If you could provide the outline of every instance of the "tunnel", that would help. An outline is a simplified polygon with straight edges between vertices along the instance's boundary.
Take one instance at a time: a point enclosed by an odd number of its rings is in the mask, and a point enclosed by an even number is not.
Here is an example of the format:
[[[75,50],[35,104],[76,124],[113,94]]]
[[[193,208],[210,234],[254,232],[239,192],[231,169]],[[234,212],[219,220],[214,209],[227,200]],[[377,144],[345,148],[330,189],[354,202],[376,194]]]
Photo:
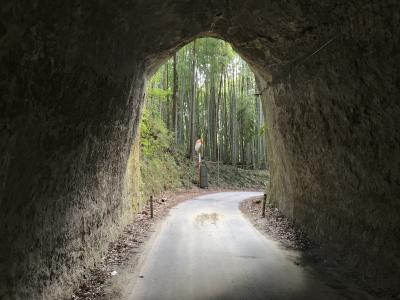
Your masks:
[[[400,44],[400,5],[398,1],[327,0],[321,1],[288,0],[284,1],[193,0],[69,1],[19,1],[5,0],[0,3],[0,154],[0,299],[61,299],[69,295],[84,273],[98,262],[105,249],[132,217],[131,195],[134,184],[128,178],[128,162],[133,150],[144,97],[146,82],[162,63],[181,47],[198,37],[215,37],[228,41],[251,67],[256,75],[266,121],[268,160],[271,179],[267,199],[332,254],[352,267],[389,285],[399,285],[400,271]]]

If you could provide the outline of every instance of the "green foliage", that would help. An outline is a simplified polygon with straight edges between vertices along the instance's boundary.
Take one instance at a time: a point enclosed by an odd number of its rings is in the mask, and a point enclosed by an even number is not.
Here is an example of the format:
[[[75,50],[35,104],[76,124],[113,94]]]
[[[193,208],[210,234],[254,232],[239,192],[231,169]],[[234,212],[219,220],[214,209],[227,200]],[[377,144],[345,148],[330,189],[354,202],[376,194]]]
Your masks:
[[[253,112],[251,108],[247,102],[243,101],[238,104],[240,105],[239,106],[237,116],[238,122],[240,127],[239,129],[246,142],[250,142],[251,140],[255,135],[255,121],[253,117]]]
[[[262,126],[259,131],[259,135],[262,136],[265,134],[265,126]]]
[[[167,190],[174,190],[191,186],[195,173],[194,166],[184,158],[184,155],[174,148],[174,142],[172,133],[166,127],[159,114],[155,112],[145,108],[140,126],[140,148],[141,194],[144,199],[148,199],[150,195],[157,195]]]
[[[192,156],[193,139],[202,138],[204,142],[204,147],[203,151],[205,159],[214,160],[221,158],[225,163],[238,164],[247,168],[265,168],[266,157],[265,152],[264,118],[262,111],[259,97],[255,96],[257,89],[254,75],[250,68],[232,48],[229,44],[221,40],[212,38],[201,38],[194,41],[181,48],[174,57],[170,59],[157,71],[148,84],[146,100],[148,111],[144,118],[144,123],[148,122],[146,118],[154,118],[153,122],[163,122],[163,126],[175,131],[172,137],[176,146],[184,149],[186,156]],[[143,151],[148,155],[159,150],[150,137],[146,135],[146,141],[142,141]],[[161,130],[160,124],[155,123],[153,129],[155,136],[159,135],[166,138],[164,145],[168,143],[165,132]],[[174,116],[176,123],[172,125]],[[173,109],[178,110],[174,114]]]
[[[173,141],[172,136],[165,126],[164,122],[161,119],[157,114],[150,114],[146,108],[143,113],[142,121],[140,127],[141,149],[142,153],[144,154],[145,158],[162,157],[166,155],[170,149],[169,148]]]
[[[168,96],[172,95],[172,91],[169,89],[167,89],[167,90],[155,87],[153,88],[149,88],[147,93],[149,97],[156,97],[161,99],[165,99]]]

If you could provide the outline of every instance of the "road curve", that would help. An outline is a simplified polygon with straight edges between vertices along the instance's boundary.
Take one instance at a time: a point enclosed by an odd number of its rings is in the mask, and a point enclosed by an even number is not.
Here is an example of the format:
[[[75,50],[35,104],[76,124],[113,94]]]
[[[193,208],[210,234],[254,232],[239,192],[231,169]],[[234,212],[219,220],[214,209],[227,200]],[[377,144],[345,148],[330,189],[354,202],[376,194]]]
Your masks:
[[[282,249],[277,242],[270,240],[256,230],[237,208],[241,200],[261,194],[253,192],[225,192],[198,197],[180,204],[173,210],[149,245],[143,263],[139,267],[135,284],[129,300],[139,300],[146,299],[153,300],[220,299],[278,299],[308,299],[343,299],[332,290],[294,263],[298,253]]]

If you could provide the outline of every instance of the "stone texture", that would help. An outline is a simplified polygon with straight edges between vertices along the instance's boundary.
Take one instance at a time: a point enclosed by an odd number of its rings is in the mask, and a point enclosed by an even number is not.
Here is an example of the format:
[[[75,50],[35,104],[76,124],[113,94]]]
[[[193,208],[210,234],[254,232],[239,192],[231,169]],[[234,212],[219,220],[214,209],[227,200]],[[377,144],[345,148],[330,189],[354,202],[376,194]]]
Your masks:
[[[331,251],[349,260],[354,266],[371,274],[399,278],[400,207],[399,58],[399,2],[394,0],[312,1],[299,0],[277,1],[201,0],[71,1],[18,1],[4,0],[0,7],[0,299],[59,299],[68,294],[84,270],[98,261],[106,245],[130,219],[134,208],[132,197],[135,193],[128,166],[134,161],[131,146],[135,140],[146,80],[168,56],[196,36],[215,36],[230,42],[257,73],[267,119],[267,130],[271,177],[270,200]]]

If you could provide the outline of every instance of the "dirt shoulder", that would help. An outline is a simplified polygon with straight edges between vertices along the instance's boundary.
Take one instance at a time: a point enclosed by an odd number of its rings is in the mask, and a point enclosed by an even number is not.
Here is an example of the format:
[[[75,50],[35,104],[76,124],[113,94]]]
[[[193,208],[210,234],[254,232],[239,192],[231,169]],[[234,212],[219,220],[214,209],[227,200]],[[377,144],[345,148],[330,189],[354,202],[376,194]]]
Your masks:
[[[303,250],[310,249],[312,245],[311,241],[307,238],[306,234],[297,227],[279,212],[276,208],[266,205],[265,217],[261,217],[262,207],[262,202],[263,196],[245,200],[240,205],[240,209],[251,221],[256,228],[276,240],[289,249],[296,250]]]
[[[229,189],[201,189],[194,187],[191,189],[178,192],[166,192],[154,199],[154,218],[150,219],[150,207],[148,203],[141,212],[136,215],[132,223],[127,226],[117,240],[109,245],[108,251],[96,268],[90,271],[83,280],[79,288],[75,290],[70,299],[73,300],[94,300],[119,299],[133,288],[134,280],[132,280],[137,266],[140,262],[142,255],[145,250],[145,244],[155,231],[157,226],[167,215],[170,209],[182,202],[197,196],[219,192],[227,191]]]

